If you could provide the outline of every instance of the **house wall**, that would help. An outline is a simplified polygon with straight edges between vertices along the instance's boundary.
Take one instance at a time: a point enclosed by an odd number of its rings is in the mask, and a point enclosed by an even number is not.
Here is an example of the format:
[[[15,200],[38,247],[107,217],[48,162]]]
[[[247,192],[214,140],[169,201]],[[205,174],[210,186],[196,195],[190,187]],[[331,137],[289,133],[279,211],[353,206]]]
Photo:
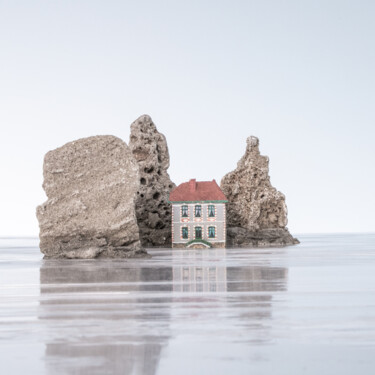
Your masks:
[[[226,235],[226,212],[225,203],[190,203],[188,204],[172,203],[172,241],[173,247],[183,247],[188,242],[195,238],[195,226],[202,226],[202,239],[210,242],[215,247],[225,247]],[[216,226],[216,238],[208,238],[208,226]],[[202,217],[197,219],[194,215],[195,207],[198,204],[202,206]],[[215,206],[216,214],[214,218],[208,217],[208,206],[212,204]],[[181,208],[184,204],[188,206],[188,217],[186,218],[181,217]],[[189,233],[189,239],[182,239],[182,227],[188,227]]]

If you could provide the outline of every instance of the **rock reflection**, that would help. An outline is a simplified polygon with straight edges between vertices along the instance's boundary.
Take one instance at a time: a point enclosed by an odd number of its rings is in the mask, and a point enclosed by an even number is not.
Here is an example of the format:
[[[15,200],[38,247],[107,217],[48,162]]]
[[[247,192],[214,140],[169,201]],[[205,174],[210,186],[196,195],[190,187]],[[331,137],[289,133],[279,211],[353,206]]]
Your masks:
[[[235,303],[238,316],[244,324],[252,329],[261,326],[264,319],[270,320],[272,316],[272,305],[275,292],[285,291],[287,288],[287,279],[288,273],[286,268],[276,267],[254,266],[252,267],[232,267],[227,269],[228,280],[227,278],[228,303]],[[261,338],[256,339],[259,341],[266,341],[267,339],[265,334],[269,332],[264,330]]]
[[[172,290],[172,267],[150,268],[131,267],[126,262],[112,261],[101,262],[93,261],[68,262],[64,261],[44,261],[40,271],[41,295],[40,300],[39,319],[45,322],[46,331],[47,329],[45,359],[47,373],[101,374],[106,373],[141,374],[155,374],[163,347],[167,344],[169,337],[170,305],[162,302],[166,294]],[[152,324],[157,319],[157,328]]]

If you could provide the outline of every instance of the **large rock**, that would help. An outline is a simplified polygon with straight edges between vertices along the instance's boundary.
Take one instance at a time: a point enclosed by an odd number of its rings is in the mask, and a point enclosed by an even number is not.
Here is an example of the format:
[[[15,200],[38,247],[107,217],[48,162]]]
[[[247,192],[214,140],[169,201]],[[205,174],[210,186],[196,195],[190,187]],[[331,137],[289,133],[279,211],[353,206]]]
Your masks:
[[[143,115],[136,120],[131,126],[131,130],[129,146],[139,166],[140,182],[137,193],[136,208],[136,214],[140,232],[141,244],[146,247],[153,246],[171,246],[171,206],[168,202],[170,192],[176,185],[171,181],[167,171],[170,162],[168,148],[165,136],[158,131],[151,118],[147,115]]]
[[[121,140],[113,136],[96,136],[82,139],[68,143],[61,147],[46,154],[43,167],[44,180],[43,187],[48,198],[46,202],[37,208],[37,216],[40,228],[40,248],[46,257],[59,258],[133,257],[147,256],[147,254],[141,247],[138,228],[135,213],[135,196],[139,183],[138,167],[127,145]]]
[[[245,154],[239,161],[235,170],[224,176],[221,182],[221,188],[228,199],[227,210],[227,226],[228,230],[227,245],[232,246],[273,246],[290,245],[299,242],[291,236],[286,227],[287,223],[287,209],[284,195],[273,187],[270,182],[269,171],[269,160],[267,156],[260,155],[259,148],[259,140],[255,137],[249,137],[247,140],[247,146]]]

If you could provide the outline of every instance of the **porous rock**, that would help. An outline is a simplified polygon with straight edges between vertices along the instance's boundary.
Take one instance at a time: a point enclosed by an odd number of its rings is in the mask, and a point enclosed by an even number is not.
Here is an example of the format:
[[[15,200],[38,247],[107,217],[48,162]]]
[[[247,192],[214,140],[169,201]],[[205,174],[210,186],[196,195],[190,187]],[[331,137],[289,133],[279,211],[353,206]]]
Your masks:
[[[135,213],[135,196],[139,182],[138,167],[127,145],[117,137],[111,136],[95,136],[76,140],[45,154],[43,171],[44,179],[43,187],[49,200],[37,207],[37,216],[40,228],[40,248],[47,258],[81,258],[85,259],[100,257],[140,257],[147,256],[140,243],[139,234]]]
[[[287,209],[284,195],[273,187],[270,182],[269,171],[269,160],[267,156],[260,155],[258,138],[252,136],[247,139],[247,145],[245,154],[239,161],[235,170],[225,175],[221,182],[221,188],[228,199],[227,208],[227,246],[249,246],[253,247],[262,246],[282,246],[298,243],[298,240],[294,239],[286,227],[287,223]]]
[[[168,148],[165,136],[158,131],[151,118],[147,115],[143,115],[132,123],[129,146],[139,167],[139,185],[137,193],[136,206],[136,213],[142,245],[146,247],[157,246],[171,246],[171,206],[168,202],[170,192],[176,185],[171,181],[167,171],[170,163]]]

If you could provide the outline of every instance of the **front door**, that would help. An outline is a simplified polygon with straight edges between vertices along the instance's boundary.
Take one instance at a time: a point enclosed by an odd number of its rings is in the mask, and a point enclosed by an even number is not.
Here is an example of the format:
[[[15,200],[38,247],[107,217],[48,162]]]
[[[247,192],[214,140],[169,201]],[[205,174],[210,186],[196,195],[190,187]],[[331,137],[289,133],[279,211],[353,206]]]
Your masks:
[[[195,239],[202,239],[202,227],[195,227]]]

